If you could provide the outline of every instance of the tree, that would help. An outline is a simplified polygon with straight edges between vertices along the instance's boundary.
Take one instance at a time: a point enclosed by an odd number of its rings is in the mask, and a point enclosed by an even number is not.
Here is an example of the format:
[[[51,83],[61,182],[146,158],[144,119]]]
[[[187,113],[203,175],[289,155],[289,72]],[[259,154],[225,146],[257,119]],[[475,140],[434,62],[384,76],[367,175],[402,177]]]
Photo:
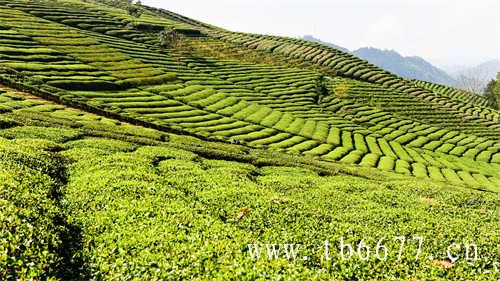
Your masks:
[[[314,98],[316,104],[320,104],[324,97],[328,95],[328,85],[326,77],[323,75],[321,75],[316,81],[316,86],[315,84],[316,91],[316,95]]]
[[[487,97],[491,97],[493,96],[493,92],[497,81],[494,79],[492,79],[486,86],[484,91],[484,95]]]
[[[493,105],[496,109],[500,109],[500,71],[497,75],[497,76],[496,80],[491,80],[487,85],[485,89],[485,95],[489,98]]]
[[[496,109],[500,109],[500,73],[498,74],[497,75],[497,79],[495,84],[495,88],[494,88],[492,96],[493,102]]]
[[[131,5],[133,1],[131,0],[97,0],[97,1],[97,2],[113,7],[124,9],[125,9],[129,6],[127,5]],[[95,2],[96,0],[87,0],[85,1],[90,3]]]
[[[143,13],[144,12],[142,8],[140,7],[142,2],[138,1],[134,4],[133,5],[131,0],[130,3],[127,7],[126,9],[127,9],[128,14],[136,19],[140,17]]]
[[[462,74],[458,76],[457,81],[457,86],[462,89],[472,92],[477,93],[481,93],[483,90],[485,82],[484,80],[474,76],[470,76]]]
[[[479,94],[483,93],[485,87],[488,82],[488,74],[483,71],[466,71],[457,76],[457,87],[465,90]]]
[[[165,48],[174,48],[178,47],[178,45],[181,39],[181,34],[175,30],[166,28],[166,29],[160,32],[159,35],[159,41],[160,47]]]

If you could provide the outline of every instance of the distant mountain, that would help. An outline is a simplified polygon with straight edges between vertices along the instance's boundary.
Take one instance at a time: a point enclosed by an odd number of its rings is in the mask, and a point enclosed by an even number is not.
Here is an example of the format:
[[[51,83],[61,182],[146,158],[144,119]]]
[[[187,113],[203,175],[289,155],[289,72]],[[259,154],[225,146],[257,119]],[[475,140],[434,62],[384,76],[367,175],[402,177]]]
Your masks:
[[[476,66],[460,71],[458,71],[454,73],[451,74],[456,77],[461,74],[465,74],[476,73],[483,76],[486,79],[490,80],[495,78],[498,72],[500,72],[500,59],[494,59],[487,61],[480,64]]]
[[[300,38],[300,39],[308,41],[313,42],[319,43],[333,48],[338,49],[345,52],[351,52],[346,48],[342,47],[332,43],[326,42],[323,41],[310,35],[304,35],[304,36]]]
[[[444,84],[452,86],[456,86],[456,80],[444,71],[428,62],[421,57],[413,56],[405,57],[393,50],[383,50],[369,47],[361,48],[352,52],[345,48],[332,43],[325,42],[310,35],[305,35],[301,39],[319,43],[347,52],[349,52],[356,56],[366,60],[373,64],[385,69],[393,73],[406,78],[410,78],[422,80],[435,83]]]
[[[493,59],[480,64],[474,67],[469,68],[452,74],[457,81],[457,87],[476,92],[481,93],[486,86],[488,82],[494,79],[500,71],[500,59]]]
[[[450,85],[451,86],[455,85],[456,81],[444,71],[434,66],[422,58],[417,56],[407,56],[405,57],[393,50],[383,50],[369,47],[367,48],[361,48],[352,52],[354,55],[366,60],[373,64],[383,68],[398,75],[403,77],[417,79],[435,83]]]
[[[492,59],[492,57],[480,57],[480,54],[468,54],[470,55],[456,56],[436,57],[428,58],[427,60],[437,67],[443,70],[451,76],[454,77],[453,73],[454,74],[460,72],[478,65],[482,63]]]

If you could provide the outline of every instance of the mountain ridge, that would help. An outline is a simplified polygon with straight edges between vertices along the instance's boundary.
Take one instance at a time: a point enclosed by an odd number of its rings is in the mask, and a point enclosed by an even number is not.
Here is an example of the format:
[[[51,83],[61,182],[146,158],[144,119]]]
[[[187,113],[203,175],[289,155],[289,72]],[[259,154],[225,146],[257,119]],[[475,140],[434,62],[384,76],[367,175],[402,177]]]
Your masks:
[[[405,78],[422,80],[435,83],[448,85],[449,86],[454,86],[458,83],[455,79],[443,70],[419,56],[403,56],[394,50],[380,49],[373,47],[363,47],[352,51],[340,46],[327,42],[321,40],[310,35],[301,36],[301,39],[326,45],[347,52],[351,53],[376,65],[382,68],[392,72]]]

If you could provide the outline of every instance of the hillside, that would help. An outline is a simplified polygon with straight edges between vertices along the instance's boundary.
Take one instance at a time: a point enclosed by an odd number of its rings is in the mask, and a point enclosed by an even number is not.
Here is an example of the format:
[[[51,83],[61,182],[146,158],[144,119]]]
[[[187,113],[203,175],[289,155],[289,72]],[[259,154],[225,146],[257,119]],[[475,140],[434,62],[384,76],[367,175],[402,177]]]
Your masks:
[[[75,0],[0,0],[0,201],[2,229],[0,264],[0,280],[38,280],[293,279],[379,279],[391,276],[395,279],[494,279],[499,252],[500,160],[500,113],[483,97],[450,87],[402,78],[341,50],[293,38],[231,32],[165,10],[143,6],[142,16],[135,18],[121,8]],[[379,238],[387,239],[388,259],[341,259],[334,251],[341,238],[355,245],[366,242],[374,253]],[[248,243],[295,243],[305,247],[297,260],[252,258]],[[481,258],[472,263],[461,258],[449,267],[445,244],[474,242],[481,250]],[[397,256],[397,236],[424,236],[420,260],[415,254],[418,244],[408,242],[408,248]],[[331,240],[333,261],[326,261],[321,255],[325,239]],[[166,47],[162,39],[173,33],[174,38]]]

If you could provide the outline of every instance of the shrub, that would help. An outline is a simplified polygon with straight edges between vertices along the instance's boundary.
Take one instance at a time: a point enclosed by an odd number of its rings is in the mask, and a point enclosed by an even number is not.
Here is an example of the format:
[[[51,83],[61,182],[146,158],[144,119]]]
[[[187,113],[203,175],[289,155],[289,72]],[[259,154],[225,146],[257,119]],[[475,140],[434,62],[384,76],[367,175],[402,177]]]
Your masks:
[[[176,77],[176,73],[167,73],[169,74],[165,74],[153,77],[151,77],[131,78],[119,81],[116,84],[123,87],[129,88],[141,86],[152,85],[161,84],[169,82],[175,81]]]
[[[313,148],[318,147],[319,143],[317,141],[311,140],[307,140],[305,141],[293,146],[293,147],[288,148],[288,150],[296,152],[302,152],[313,149]]]
[[[448,153],[454,148],[455,148],[455,145],[448,143],[444,143],[444,144],[440,146],[440,147],[436,149],[436,152],[439,152],[447,154]]]
[[[293,136],[293,137],[286,139],[280,142],[274,143],[269,145],[269,147],[274,148],[279,148],[283,149],[286,148],[291,147],[302,142],[306,141],[306,139],[300,136]]]
[[[439,167],[441,168],[446,166],[442,164],[443,163],[435,159],[436,158],[432,156],[427,154],[428,153],[422,153],[421,155],[429,165]]]
[[[45,139],[61,143],[70,140],[78,138],[82,136],[81,131],[69,129],[50,127],[22,126],[18,126],[0,131],[0,136],[8,138],[36,138]]]
[[[485,151],[480,152],[476,157],[476,159],[477,161],[481,161],[489,163],[492,158],[493,153],[494,152],[485,150]]]
[[[379,146],[383,154],[384,155],[393,158],[397,158],[396,154],[392,151],[391,147],[388,142],[384,139],[383,138],[379,138],[378,141]]]
[[[413,171],[413,175],[420,178],[426,178],[428,177],[427,173],[427,169],[426,166],[421,163],[417,163],[419,162],[412,164]]]
[[[393,141],[391,140],[393,140],[401,136],[404,136],[405,134],[406,133],[400,130],[396,129],[397,130],[394,130],[390,133],[384,136],[385,139]]]
[[[462,180],[465,183],[471,186],[475,186],[474,187],[481,185],[471,176],[471,174],[465,171],[458,171],[457,174]]]
[[[47,83],[52,86],[66,90],[77,91],[100,91],[115,90],[119,90],[124,88],[123,86],[113,82],[105,81],[91,80],[93,81],[69,80],[54,80]]]
[[[136,145],[126,142],[118,140],[102,138],[90,137],[91,138],[86,138],[78,140],[66,142],[63,147],[66,149],[92,148],[101,149],[105,150],[109,152],[127,152],[132,151],[136,149]]]
[[[415,162],[419,162],[425,164],[427,164],[427,162],[420,153],[413,149],[408,147],[404,147],[406,151],[409,155]]]
[[[249,113],[244,112],[241,114],[241,118],[242,118],[246,121],[258,124],[265,118],[270,115],[270,114],[273,110],[271,108],[260,106],[256,107],[256,110],[251,109],[249,109],[253,111],[247,112]],[[236,116],[237,115],[233,116],[236,117]],[[238,113],[239,114],[242,112]]]
[[[411,171],[410,170],[411,166],[410,165],[407,161],[401,160],[396,160],[395,165],[395,172],[408,175],[411,175]]]
[[[141,157],[146,157],[150,159],[154,162],[158,160],[158,159],[162,160],[169,159],[177,159],[181,160],[192,161],[198,158],[198,155],[190,151],[185,150],[168,146],[143,146],[139,148],[133,153]]]
[[[236,135],[232,136],[234,139],[243,140],[247,142],[259,139],[264,139],[271,136],[276,134],[276,130],[268,128],[267,128],[260,130],[241,135]]]
[[[235,97],[228,97],[226,98],[221,100],[217,102],[206,107],[206,110],[213,112],[218,112],[223,109],[229,107],[233,106],[239,103],[241,100]],[[277,111],[273,111],[273,113],[277,114]]]
[[[493,190],[491,191],[497,192],[500,190],[500,186],[496,185],[496,184],[491,182],[487,177],[482,174],[472,174],[473,178],[483,186],[488,187],[488,189]]]
[[[420,136],[415,139],[416,140],[411,141],[408,145],[410,147],[414,147],[418,148],[422,147],[427,143],[431,140],[430,139],[424,136]]]
[[[441,141],[437,141],[435,140],[433,141],[432,141],[423,146],[423,148],[429,150],[433,151],[437,148],[441,146],[443,143]]]
[[[212,94],[203,99],[198,100],[194,102],[193,101],[193,105],[201,107],[205,109],[206,110],[210,111],[207,107],[211,105],[215,104],[225,99],[226,99],[230,98],[226,95],[222,93],[215,93],[213,94]]]
[[[346,155],[352,150],[350,149],[342,146],[340,147],[336,147],[334,150],[327,154],[323,156],[325,158],[334,160],[338,160],[345,156]]]
[[[93,67],[88,65],[82,64],[70,64],[66,65],[62,64],[49,64],[27,63],[22,63],[14,62],[12,63],[5,63],[5,65],[17,70],[26,71],[49,71],[53,70],[62,71],[90,71],[97,70]]]
[[[428,135],[426,136],[430,139],[433,140],[437,140],[444,136],[448,131],[443,129],[442,129],[440,130],[439,130],[435,132]]]
[[[414,161],[406,151],[404,147],[400,144],[397,142],[391,141],[389,144],[399,159],[404,160],[408,162],[414,162]]]
[[[328,134],[329,136],[329,131],[330,127],[329,127],[328,123],[320,121],[316,123],[316,126],[312,135],[312,137],[313,139],[325,142],[327,142]]]
[[[464,153],[468,148],[464,146],[455,146],[449,153],[449,154],[457,156],[462,156]]]
[[[360,163],[361,166],[370,167],[377,167],[377,164],[380,157],[380,155],[372,153],[369,153],[364,156]]]
[[[25,56],[31,54],[35,55],[46,54],[59,54],[61,53],[53,49],[47,48],[42,48],[38,47],[32,48],[25,48],[0,46],[0,53],[3,54],[17,55],[21,55]]]
[[[491,163],[493,163],[500,164],[500,153],[496,153],[492,155],[491,159]]]
[[[352,136],[351,132],[347,131],[342,131],[342,146],[347,148],[350,149],[354,149],[354,145],[353,143]]]
[[[244,120],[250,115],[257,112],[261,107],[261,106],[257,104],[242,102],[244,103],[237,104],[231,109],[226,111],[225,109],[217,112],[222,114],[226,113],[228,115],[226,116],[231,116],[240,120]],[[232,113],[233,114],[228,114],[228,113]],[[244,107],[241,105],[245,105]]]
[[[270,127],[274,127],[279,121],[282,118],[283,114],[282,112],[276,110],[272,110],[268,115],[263,118],[260,122],[263,126]]]
[[[341,162],[350,164],[354,164],[359,163],[359,162],[365,153],[362,151],[360,151],[354,150],[350,152],[339,161]]]
[[[199,87],[189,89],[189,87],[187,88],[176,91],[176,93],[183,93],[177,97],[185,102],[194,104],[198,104],[199,101],[210,97],[216,94],[215,90],[211,88],[197,88]],[[225,94],[222,95],[225,96]]]
[[[5,129],[13,127],[20,125],[22,124],[12,119],[3,117],[0,117],[0,129]],[[2,113],[1,110],[1,108],[0,109],[0,113]],[[1,103],[0,105],[1,106]]]
[[[138,18],[142,15],[144,11],[143,10],[140,6],[140,0],[138,3],[134,4],[130,4],[126,6],[126,10],[128,14],[134,18]]]
[[[39,150],[41,150],[49,152],[57,152],[62,150],[63,149],[61,145],[57,143],[50,140],[45,139],[29,138],[15,138],[17,139],[12,139],[11,142],[13,144],[19,145],[28,149]]]
[[[241,101],[238,102],[231,106],[225,107],[217,111],[217,113],[227,116],[232,116],[237,113],[246,108],[250,106],[250,105],[248,102],[239,100]],[[278,129],[280,128],[275,127]]]
[[[60,224],[64,214],[53,199],[53,195],[57,191],[63,168],[63,160],[55,154],[45,152],[35,145],[28,147],[0,139],[0,188],[2,195],[0,201],[0,223],[2,227],[2,232],[0,254],[0,279],[7,280],[14,278],[21,280],[39,280],[54,279],[62,258],[59,254],[63,246],[62,242],[63,236],[68,230],[65,224]]]
[[[147,90],[156,94],[160,94],[163,92],[168,92],[178,90],[184,87],[180,84],[163,84],[165,85],[160,85],[147,88]]]
[[[356,150],[362,151],[365,153],[369,152],[368,151],[368,148],[366,143],[365,140],[364,136],[358,133],[355,133],[354,136],[354,146]]]
[[[465,157],[469,158],[474,159],[479,152],[480,154],[480,150],[479,150],[475,148],[470,148],[472,149],[468,149],[463,155]]]
[[[335,127],[330,127],[329,133],[327,138],[326,142],[335,146],[337,146],[341,144],[341,132],[339,128]]]
[[[406,133],[394,139],[394,141],[398,142],[402,144],[405,144],[411,141],[416,140],[416,139],[418,136],[416,134],[412,133]]]
[[[489,140],[487,140],[482,142],[478,144],[477,144],[476,148],[481,149],[487,149],[487,148],[495,145],[495,141]]]
[[[278,133],[280,134],[276,134],[264,139],[261,139],[250,142],[249,145],[254,146],[270,145],[271,144],[280,142],[292,137],[293,136],[287,133]]]
[[[303,127],[306,121],[305,119],[299,118],[295,118],[288,128],[286,128],[286,131],[291,133],[294,134],[299,134]]]
[[[377,143],[377,139],[376,138],[371,136],[367,136],[366,138],[366,142],[369,149],[370,153],[379,154],[377,155],[382,155],[382,152],[379,147]]]
[[[303,154],[316,156],[323,155],[329,152],[333,149],[333,146],[329,144],[322,144],[308,151],[304,152],[305,153]]]
[[[433,179],[441,181],[445,181],[446,180],[442,173],[441,174],[441,169],[437,168],[439,167],[432,166],[428,166],[429,177]]]
[[[393,171],[395,166],[395,159],[391,157],[385,156],[381,156],[378,164],[378,168],[385,171]]]
[[[446,179],[447,180],[453,183],[463,183],[463,182],[460,178],[456,173],[454,170],[447,168],[443,168],[445,169],[441,169],[441,171],[443,175]]]

